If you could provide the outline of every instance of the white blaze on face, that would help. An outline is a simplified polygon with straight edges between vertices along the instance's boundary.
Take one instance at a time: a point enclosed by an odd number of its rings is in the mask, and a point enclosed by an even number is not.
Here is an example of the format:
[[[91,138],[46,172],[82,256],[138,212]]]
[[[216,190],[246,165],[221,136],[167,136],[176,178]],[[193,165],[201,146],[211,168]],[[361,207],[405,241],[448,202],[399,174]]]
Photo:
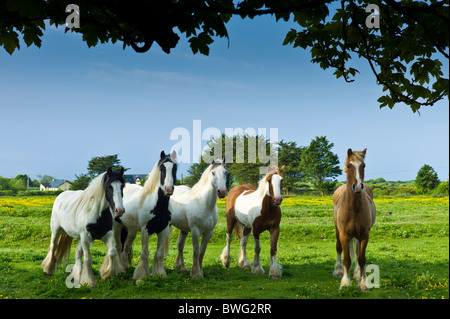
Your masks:
[[[174,184],[173,176],[172,174],[173,166],[174,164],[170,162],[167,162],[163,164],[165,166],[166,174],[164,182],[164,186],[173,186]]]
[[[111,185],[113,189],[113,201],[116,209],[124,210],[122,195],[121,189],[122,183],[117,181],[116,181],[112,183],[111,184]]]
[[[281,197],[281,183],[283,180],[283,179],[280,175],[274,174],[272,177],[272,184],[274,193],[274,197]]]
[[[360,172],[359,168],[361,164],[361,162],[357,161],[358,162],[352,161],[349,162],[355,167],[355,175],[357,183],[356,182],[355,189],[357,191],[361,191],[362,186],[362,182],[360,174]]]

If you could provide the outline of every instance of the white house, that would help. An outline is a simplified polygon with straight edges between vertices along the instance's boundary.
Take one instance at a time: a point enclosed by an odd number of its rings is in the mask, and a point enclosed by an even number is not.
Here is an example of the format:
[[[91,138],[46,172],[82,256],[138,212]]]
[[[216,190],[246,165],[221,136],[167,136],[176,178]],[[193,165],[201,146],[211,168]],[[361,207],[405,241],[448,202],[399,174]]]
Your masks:
[[[47,183],[41,183],[40,186],[40,191],[53,191],[62,190],[64,191],[69,189],[71,185],[72,184],[68,181],[64,180],[53,180]]]

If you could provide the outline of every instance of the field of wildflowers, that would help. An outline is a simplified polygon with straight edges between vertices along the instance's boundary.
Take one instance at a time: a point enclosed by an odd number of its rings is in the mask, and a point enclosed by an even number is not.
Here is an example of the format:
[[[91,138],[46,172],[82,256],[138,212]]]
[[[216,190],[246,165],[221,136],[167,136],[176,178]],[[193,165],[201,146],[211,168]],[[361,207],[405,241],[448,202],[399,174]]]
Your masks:
[[[131,269],[126,273],[101,283],[98,270],[105,254],[105,248],[102,242],[96,242],[91,246],[94,260],[94,273],[99,282],[95,288],[68,289],[64,283],[68,274],[64,271],[67,265],[74,262],[75,239],[71,253],[71,259],[58,268],[52,278],[45,277],[40,266],[47,252],[50,238],[49,224],[54,196],[44,197],[0,197],[0,298],[6,299],[15,298],[196,298],[276,298],[299,299],[334,298],[410,298],[415,299],[432,298],[449,299],[449,198],[425,196],[380,196],[374,200],[377,207],[377,222],[372,230],[367,252],[367,262],[378,266],[380,270],[380,288],[374,288],[365,293],[359,291],[354,280],[351,287],[339,290],[340,280],[332,276],[333,266],[336,258],[334,229],[331,197],[300,196],[285,198],[282,205],[282,220],[278,251],[278,262],[284,267],[282,280],[272,280],[268,278],[269,258],[269,232],[261,234],[261,259],[266,275],[258,276],[238,267],[239,240],[232,241],[232,261],[229,269],[222,268],[220,254],[225,244],[225,200],[218,200],[219,220],[204,259],[205,279],[190,278],[188,274],[175,270],[177,230],[172,233],[170,250],[164,261],[168,277],[150,276],[136,283],[132,278],[132,272],[139,261],[140,240],[138,235],[133,246],[134,255]],[[185,249],[185,261],[188,268],[192,265],[192,249],[189,237]],[[249,261],[253,258],[253,242],[250,238],[247,250]],[[156,245],[155,236],[150,241],[150,254],[154,252]]]

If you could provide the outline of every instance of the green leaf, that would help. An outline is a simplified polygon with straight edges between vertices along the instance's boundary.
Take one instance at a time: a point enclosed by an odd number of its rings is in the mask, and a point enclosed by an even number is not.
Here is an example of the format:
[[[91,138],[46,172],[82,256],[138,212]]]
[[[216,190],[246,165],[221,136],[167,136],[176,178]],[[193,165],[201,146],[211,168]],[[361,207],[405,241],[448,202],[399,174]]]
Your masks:
[[[18,34],[14,31],[10,31],[12,32],[8,32],[1,34],[0,35],[0,46],[3,46],[6,51],[11,55],[17,47],[18,50],[20,47],[18,36]]]

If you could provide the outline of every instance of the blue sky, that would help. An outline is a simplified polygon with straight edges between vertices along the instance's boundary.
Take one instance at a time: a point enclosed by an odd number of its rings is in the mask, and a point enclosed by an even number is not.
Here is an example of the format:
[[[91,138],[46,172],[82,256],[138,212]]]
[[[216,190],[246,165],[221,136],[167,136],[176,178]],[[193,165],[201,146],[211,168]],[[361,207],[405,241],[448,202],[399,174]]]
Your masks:
[[[449,100],[442,101],[429,108],[422,108],[420,116],[401,104],[392,109],[379,109],[377,99],[382,93],[365,62],[356,60],[351,63],[360,71],[353,83],[348,84],[332,75],[332,70],[325,71],[310,62],[310,52],[281,45],[285,35],[294,24],[265,17],[247,21],[234,16],[227,26],[231,42],[219,38],[212,44],[209,56],[193,55],[185,39],[167,56],[155,43],[148,53],[135,53],[130,47],[123,51],[120,43],[87,47],[78,34],[64,33],[64,28],[47,27],[41,48],[28,47],[22,42],[20,50],[11,56],[0,50],[0,176],[11,177],[25,173],[34,178],[39,174],[51,175],[57,178],[73,180],[75,175],[85,172],[90,157],[118,153],[123,165],[130,168],[129,173],[149,173],[163,148],[167,153],[174,143],[169,137],[174,128],[183,127],[192,132],[193,120],[202,120],[202,128],[215,127],[222,131],[226,128],[278,128],[278,138],[305,146],[316,136],[325,135],[334,145],[333,151],[339,156],[342,167],[348,147],[358,150],[368,147],[366,162],[366,179],[382,177],[388,180],[413,180],[421,166],[426,163],[434,167],[441,180],[447,180],[449,173]],[[182,165],[178,175],[185,172],[187,165]]]

